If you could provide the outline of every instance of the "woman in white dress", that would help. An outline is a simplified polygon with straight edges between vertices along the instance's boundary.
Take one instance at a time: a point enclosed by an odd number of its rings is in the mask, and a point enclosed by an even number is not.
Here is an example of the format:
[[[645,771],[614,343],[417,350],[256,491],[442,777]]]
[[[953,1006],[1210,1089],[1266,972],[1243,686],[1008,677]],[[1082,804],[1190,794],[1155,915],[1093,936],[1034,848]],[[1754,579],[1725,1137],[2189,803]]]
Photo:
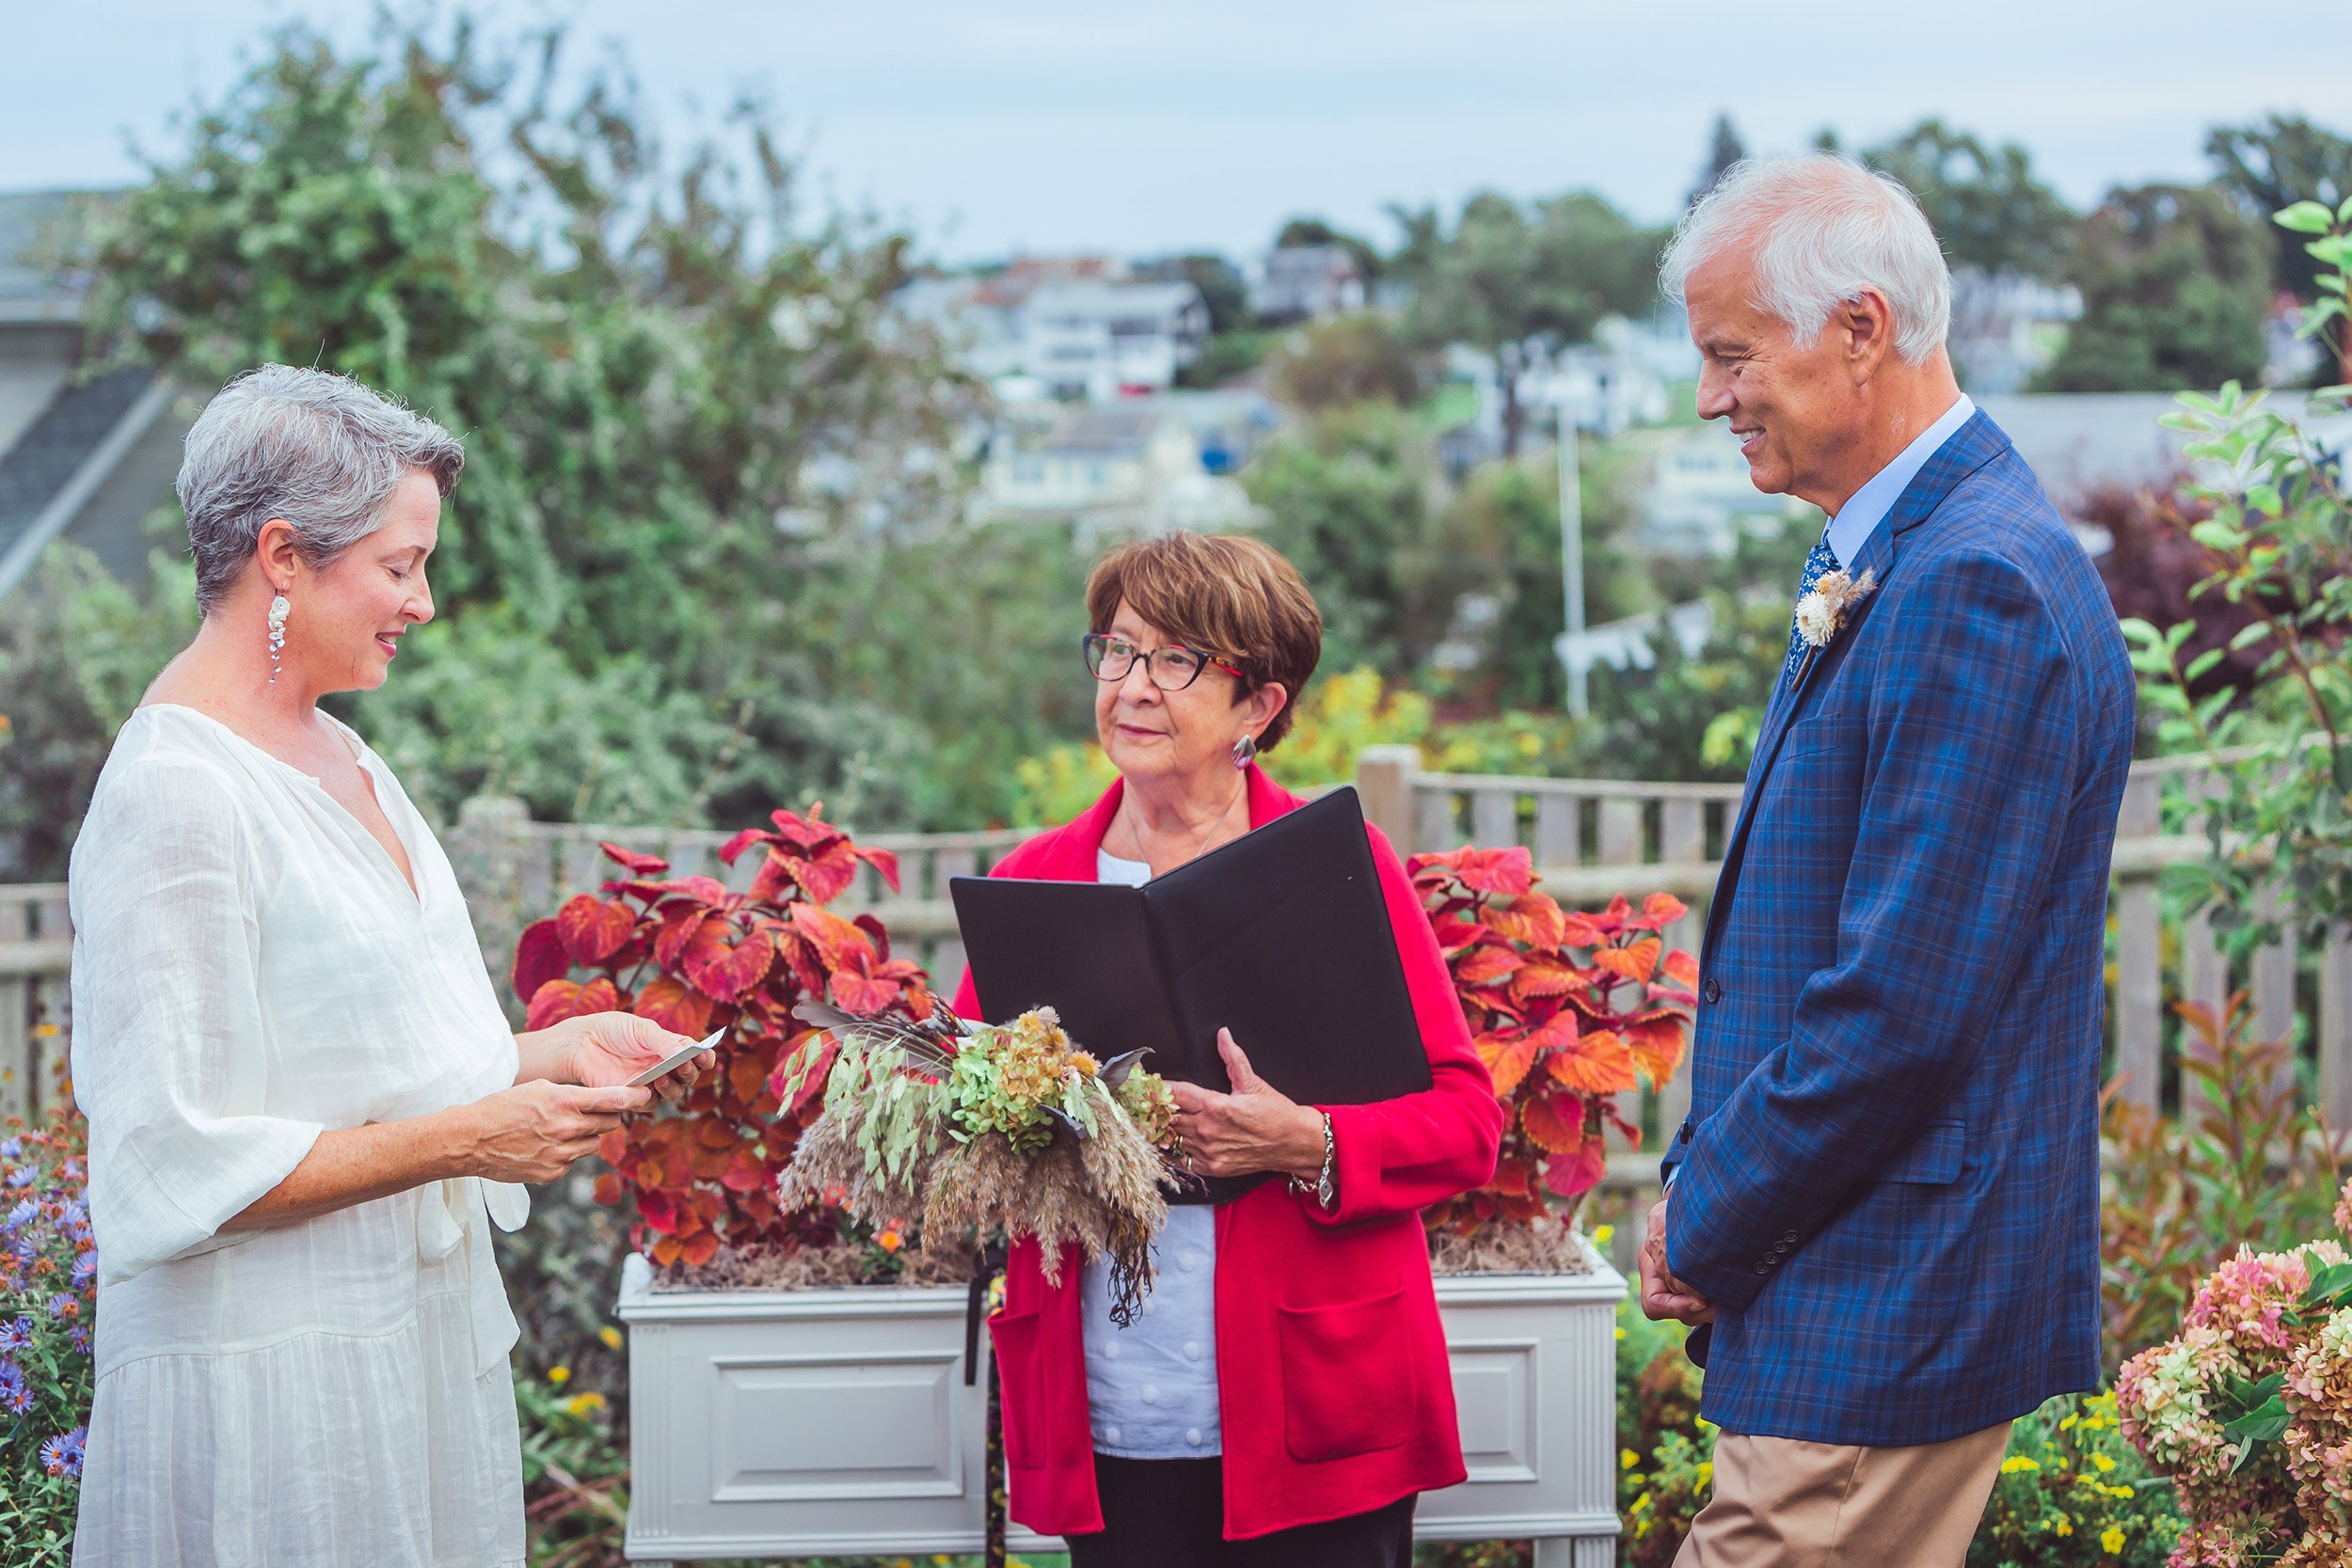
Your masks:
[[[384,763],[315,703],[326,692],[379,687],[406,632],[433,616],[425,566],[464,454],[449,433],[342,377],[271,365],[230,384],[190,430],[178,483],[197,565],[202,626],[118,736],[72,855],[74,1079],[90,1128],[89,1194],[98,1248],[97,1385],[74,1554],[85,1568],[287,1564],[433,1568],[524,1562],[518,1430],[506,1357],[518,1334],[493,1258],[488,1224],[514,1229],[528,1212],[522,1183],[552,1180],[651,1095],[627,1080],[690,1042],[643,1020],[605,1013],[516,1037],[501,1013],[448,860]],[[674,1097],[709,1056],[662,1084]]]

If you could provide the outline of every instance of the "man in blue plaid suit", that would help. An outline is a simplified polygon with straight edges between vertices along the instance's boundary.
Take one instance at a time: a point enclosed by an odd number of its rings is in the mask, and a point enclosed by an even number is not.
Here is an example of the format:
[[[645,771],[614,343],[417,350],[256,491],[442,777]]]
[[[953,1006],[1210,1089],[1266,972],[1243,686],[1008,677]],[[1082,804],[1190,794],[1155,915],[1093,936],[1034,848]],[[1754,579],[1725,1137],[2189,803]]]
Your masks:
[[[1816,502],[1831,520],[1804,574],[1787,662],[1763,721],[1704,940],[1691,1117],[1675,1136],[1641,1269],[1645,1310],[1688,1322],[1708,1369],[1702,1412],[1720,1426],[1712,1499],[1695,1522],[1677,1568],[1963,1563],[2014,1418],[2050,1396],[2099,1383],[2097,1121],[2108,858],[2135,728],[2132,676],[2115,616],[2092,567],[2008,438],[1960,393],[1945,351],[1950,283],[1936,239],[1907,192],[1840,156],[1819,154],[1740,166],[1687,214],[1664,261],[1667,288],[1684,298],[1703,363],[1698,411],[1729,420],[1759,488]]]

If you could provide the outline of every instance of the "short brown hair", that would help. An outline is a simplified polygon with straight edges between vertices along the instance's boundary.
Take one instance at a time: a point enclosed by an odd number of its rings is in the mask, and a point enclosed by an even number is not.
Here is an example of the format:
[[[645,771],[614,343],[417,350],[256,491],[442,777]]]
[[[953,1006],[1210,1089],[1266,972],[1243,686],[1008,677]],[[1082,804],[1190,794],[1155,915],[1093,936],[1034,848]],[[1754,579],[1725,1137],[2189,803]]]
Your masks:
[[[1289,732],[1300,694],[1319,660],[1323,623],[1318,608],[1295,568],[1279,553],[1254,538],[1176,531],[1121,545],[1097,563],[1088,583],[1087,601],[1091,631],[1107,632],[1122,603],[1172,640],[1229,660],[1244,672],[1244,695],[1278,682],[1287,692],[1285,704],[1258,739],[1259,750],[1270,750]]]

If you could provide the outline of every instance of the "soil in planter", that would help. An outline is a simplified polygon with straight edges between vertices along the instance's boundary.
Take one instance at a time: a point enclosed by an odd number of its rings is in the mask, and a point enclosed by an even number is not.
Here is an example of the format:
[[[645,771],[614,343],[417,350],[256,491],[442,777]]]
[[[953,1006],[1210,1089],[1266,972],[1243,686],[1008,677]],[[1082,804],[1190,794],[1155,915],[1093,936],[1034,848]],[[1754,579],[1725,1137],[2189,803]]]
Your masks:
[[[721,1250],[707,1264],[671,1271],[655,1269],[652,1287],[656,1292],[722,1291],[792,1291],[870,1285],[911,1287],[966,1284],[972,1275],[973,1260],[969,1250],[959,1248],[937,1254],[916,1245],[902,1252],[897,1271],[879,1275],[872,1266],[874,1248],[863,1243],[813,1247],[752,1246]]]
[[[1590,1273],[1590,1263],[1580,1232],[1560,1223],[1492,1223],[1466,1237],[1449,1228],[1433,1232],[1430,1238],[1432,1270],[1438,1275],[1490,1274],[1581,1275]]]

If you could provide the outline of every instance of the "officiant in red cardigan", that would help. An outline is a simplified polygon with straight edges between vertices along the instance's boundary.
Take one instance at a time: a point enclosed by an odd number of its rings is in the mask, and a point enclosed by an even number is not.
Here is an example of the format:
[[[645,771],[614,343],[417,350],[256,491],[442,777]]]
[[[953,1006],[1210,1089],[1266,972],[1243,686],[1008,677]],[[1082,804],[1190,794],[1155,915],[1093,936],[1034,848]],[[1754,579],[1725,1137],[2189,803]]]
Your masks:
[[[1012,1248],[1002,1310],[990,1323],[999,1365],[1011,1516],[1036,1531],[1068,1536],[1074,1568],[1282,1564],[1286,1568],[1408,1568],[1417,1494],[1465,1480],[1451,1381],[1420,1210],[1491,1178],[1503,1120],[1430,928],[1394,849],[1371,828],[1373,852],[1430,1069],[1431,1088],[1384,1102],[1323,1107],[1295,1104],[1250,1070],[1248,1040],[1220,1036],[1232,1094],[1179,1084],[1179,1127],[1192,1168],[1205,1177],[1277,1173],[1228,1204],[1175,1204],[1155,1247],[1157,1283],[1127,1327],[1113,1322],[1107,1267],[1071,1257],[1050,1286],[1034,1240]],[[1257,540],[1178,532],[1120,546],[1098,564],[1088,586],[1085,662],[1095,679],[1098,736],[1120,778],[1091,809],[1009,853],[993,876],[1142,883],[1301,805],[1254,761],[1281,739],[1320,654],[1321,615],[1289,562]],[[968,975],[957,1009],[978,1016]]]

